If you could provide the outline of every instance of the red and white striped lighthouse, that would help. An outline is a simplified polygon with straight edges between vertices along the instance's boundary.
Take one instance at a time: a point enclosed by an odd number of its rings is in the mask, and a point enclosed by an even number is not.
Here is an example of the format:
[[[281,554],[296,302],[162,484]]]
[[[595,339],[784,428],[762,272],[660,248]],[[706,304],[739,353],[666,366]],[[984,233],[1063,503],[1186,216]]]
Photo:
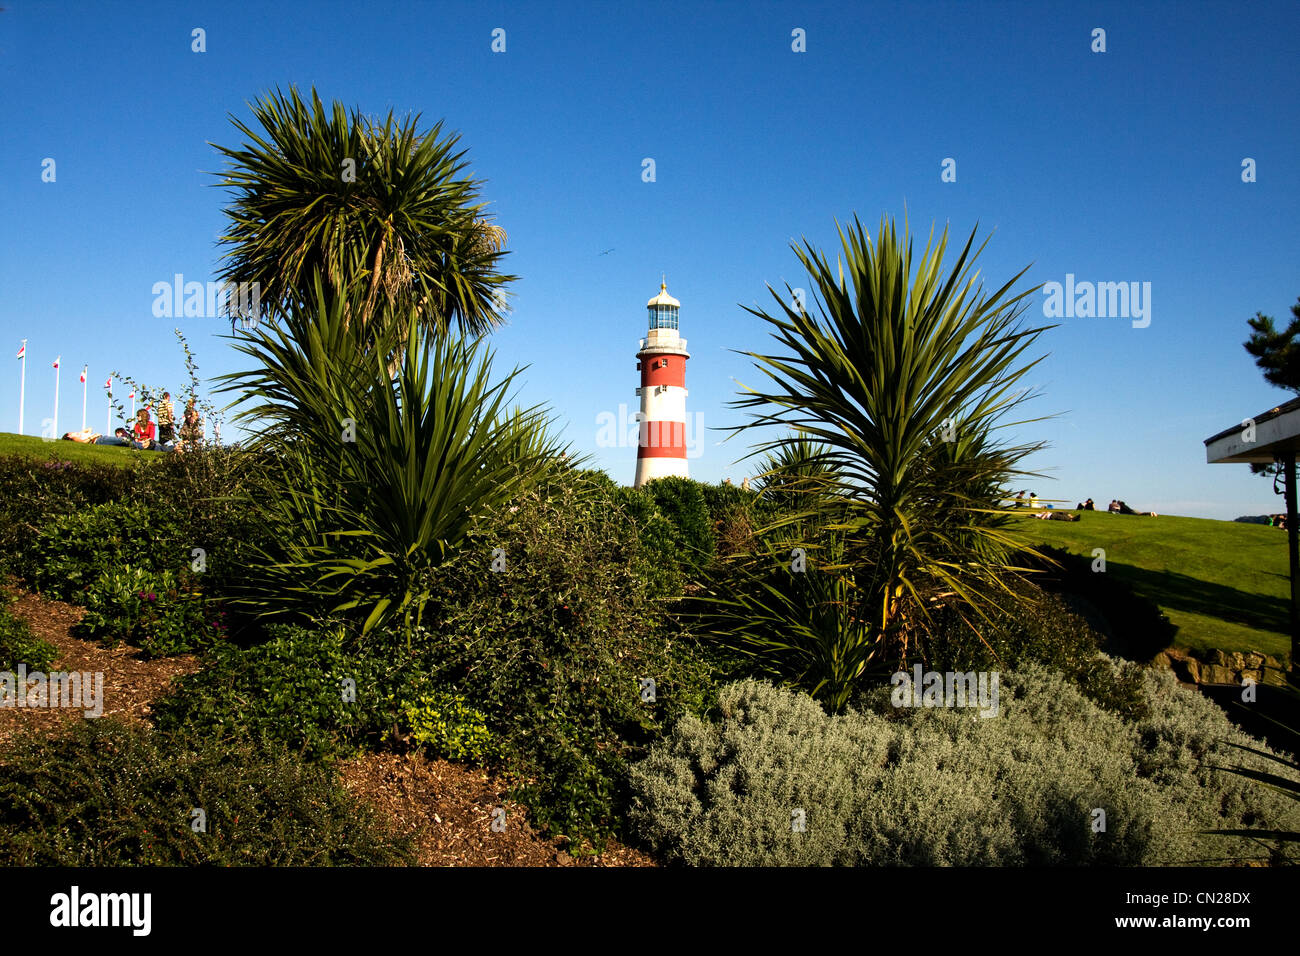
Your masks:
[[[634,485],[639,487],[652,480],[672,476],[688,477],[686,446],[686,409],[685,366],[689,356],[686,340],[679,336],[679,301],[666,293],[666,281],[661,284],[660,294],[648,301],[649,327],[647,337],[641,340],[637,357],[641,386],[636,390],[640,398],[638,460]]]

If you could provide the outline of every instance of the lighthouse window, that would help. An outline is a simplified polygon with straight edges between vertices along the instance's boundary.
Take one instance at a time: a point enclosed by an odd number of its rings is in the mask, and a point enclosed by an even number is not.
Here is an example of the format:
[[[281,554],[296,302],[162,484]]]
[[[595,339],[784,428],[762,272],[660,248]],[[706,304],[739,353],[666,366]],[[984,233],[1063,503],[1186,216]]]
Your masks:
[[[678,319],[677,310],[670,306],[657,306],[649,308],[649,328],[654,329],[678,329]]]

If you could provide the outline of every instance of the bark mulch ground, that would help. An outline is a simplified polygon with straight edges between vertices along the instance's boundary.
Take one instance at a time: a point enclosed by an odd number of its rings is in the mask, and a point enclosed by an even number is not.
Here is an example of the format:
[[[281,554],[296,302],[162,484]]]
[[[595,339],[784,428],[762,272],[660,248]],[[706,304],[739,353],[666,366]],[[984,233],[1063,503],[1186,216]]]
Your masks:
[[[79,639],[71,634],[70,629],[84,613],[82,609],[9,587],[3,589],[19,599],[8,607],[10,612],[27,623],[34,634],[57,647],[60,655],[50,670],[103,674],[102,703],[104,716],[111,715],[133,723],[147,722],[152,701],[163,695],[173,679],[200,669],[199,660],[191,654],[146,661],[137,649],[124,645],[111,649],[95,641]],[[69,722],[85,719],[82,709],[57,707],[2,707],[0,711],[0,747],[19,730],[55,731]]]
[[[341,782],[353,795],[370,803],[415,842],[420,866],[654,866],[653,860],[645,854],[613,843],[598,857],[571,855],[558,843],[540,836],[529,827],[524,809],[504,799],[506,786],[478,769],[414,754],[370,753],[342,764]],[[103,713],[134,722],[148,723],[152,702],[164,694],[173,679],[200,669],[200,661],[193,654],[145,661],[136,649],[126,646],[111,648],[72,636],[70,629],[82,617],[83,609],[39,597],[11,586],[2,588],[18,598],[8,609],[26,622],[34,633],[60,649],[53,670],[103,673]],[[71,721],[84,719],[82,709],[43,708],[0,708],[0,749],[20,731],[54,732]],[[505,809],[504,829],[494,832],[492,825],[496,808]]]
[[[504,786],[483,772],[463,765],[412,754],[369,754],[343,763],[342,780],[348,790],[372,803],[416,844],[418,864],[428,866],[655,866],[653,860],[643,853],[611,842],[601,856],[570,855],[562,846],[535,833],[527,823],[525,809],[504,799]],[[494,819],[499,821],[497,832],[492,829]]]

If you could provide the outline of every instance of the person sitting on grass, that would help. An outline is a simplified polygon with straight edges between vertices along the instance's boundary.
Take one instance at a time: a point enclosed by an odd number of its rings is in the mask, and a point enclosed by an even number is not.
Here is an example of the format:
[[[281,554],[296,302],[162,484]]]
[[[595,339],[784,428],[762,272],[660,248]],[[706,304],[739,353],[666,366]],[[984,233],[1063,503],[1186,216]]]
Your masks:
[[[203,439],[203,425],[192,398],[185,408],[183,423],[180,428],[179,437],[178,451],[193,451],[198,449]]]
[[[150,420],[148,410],[142,408],[137,415],[137,419],[133,427],[133,438],[132,447],[143,450],[152,450],[156,447],[154,423]]]

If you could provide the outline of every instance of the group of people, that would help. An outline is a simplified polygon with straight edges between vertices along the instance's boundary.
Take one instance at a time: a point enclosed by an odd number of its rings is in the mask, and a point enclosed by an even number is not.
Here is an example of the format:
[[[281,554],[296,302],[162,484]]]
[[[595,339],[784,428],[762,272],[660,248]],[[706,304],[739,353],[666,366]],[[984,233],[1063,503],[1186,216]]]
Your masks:
[[[1126,502],[1116,499],[1110,502],[1107,509],[1108,513],[1126,515],[1137,515],[1157,517],[1156,512],[1146,512],[1133,510]],[[1077,505],[1075,510],[1096,510],[1093,499],[1089,498],[1084,502]]]
[[[125,446],[143,450],[168,451],[193,451],[200,447],[204,439],[202,420],[198,413],[194,398],[190,399],[183,414],[183,420],[177,430],[170,392],[165,392],[158,407],[157,424],[150,419],[151,408],[147,406],[139,411],[130,431],[123,427],[118,427],[112,436],[96,434],[90,428],[64,434],[63,439],[81,443]]]
[[[1126,502],[1117,499],[1111,501],[1107,509],[1109,513],[1125,515],[1140,515],[1157,517],[1156,512],[1144,512],[1135,510],[1128,506]],[[1079,514],[1069,514],[1065,511],[1053,511],[1050,503],[1047,510],[1033,516],[1037,518],[1048,520],[1075,521],[1079,520]],[[1038,497],[1032,492],[1021,491],[1014,498],[1015,507],[1025,507],[1038,508]],[[1093,499],[1089,499],[1076,505],[1075,511],[1096,511]],[[1029,494],[1028,500],[1024,497]]]

